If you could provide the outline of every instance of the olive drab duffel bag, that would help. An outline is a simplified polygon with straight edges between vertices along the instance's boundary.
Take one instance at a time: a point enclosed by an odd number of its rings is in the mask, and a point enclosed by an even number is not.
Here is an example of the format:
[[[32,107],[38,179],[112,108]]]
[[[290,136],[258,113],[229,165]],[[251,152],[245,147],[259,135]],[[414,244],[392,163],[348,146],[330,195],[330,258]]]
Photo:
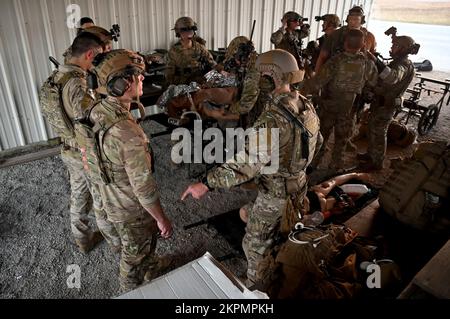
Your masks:
[[[412,158],[405,161],[399,166],[391,176],[380,192],[380,204],[384,211],[391,216],[402,223],[417,229],[435,233],[450,232],[450,207],[449,203],[450,187],[450,146],[448,142],[429,142],[420,144]]]

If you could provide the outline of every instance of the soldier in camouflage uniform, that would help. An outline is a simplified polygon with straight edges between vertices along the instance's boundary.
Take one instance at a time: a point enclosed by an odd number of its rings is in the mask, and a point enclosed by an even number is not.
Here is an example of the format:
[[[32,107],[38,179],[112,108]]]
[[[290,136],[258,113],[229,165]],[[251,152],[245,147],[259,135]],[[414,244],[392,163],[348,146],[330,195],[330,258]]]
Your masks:
[[[154,254],[157,241],[158,227],[162,238],[169,238],[172,233],[172,225],[161,207],[157,185],[152,173],[153,167],[151,152],[148,139],[141,127],[137,124],[130,112],[131,102],[139,99],[142,94],[142,84],[145,65],[143,58],[134,52],[123,50],[114,50],[109,52],[95,69],[98,78],[99,88],[99,93],[106,94],[107,98],[103,100],[93,108],[90,117],[91,122],[98,131],[98,141],[101,160],[111,183],[99,186],[108,220],[112,222],[119,233],[122,243],[122,250],[119,279],[122,290],[126,291],[135,288],[143,282],[144,276],[148,278],[152,276],[158,262]]]
[[[246,182],[256,177],[259,191],[258,196],[249,213],[249,217],[243,242],[243,247],[248,261],[247,284],[252,285],[260,282],[267,274],[268,269],[261,263],[265,256],[271,253],[277,243],[282,237],[280,223],[286,207],[295,202],[298,209],[302,206],[307,187],[306,175],[304,171],[313,158],[316,148],[320,147],[321,139],[319,128],[319,121],[312,106],[307,99],[295,92],[291,92],[290,84],[297,83],[303,79],[304,72],[299,70],[295,58],[289,53],[283,50],[272,50],[259,56],[256,65],[262,76],[268,78],[274,82],[275,89],[268,104],[251,129],[250,139],[260,138],[265,130],[269,135],[268,139],[260,143],[258,150],[253,149],[247,144],[245,150],[238,153],[233,160],[210,172],[202,182],[189,186],[182,196],[183,201],[190,193],[196,200],[205,195],[210,188],[229,188]],[[276,129],[279,133],[279,144],[273,145],[270,141],[273,133],[271,129]],[[277,172],[265,172],[266,167],[278,160],[279,164]],[[256,155],[258,159],[252,164],[248,159],[251,155]],[[272,158],[272,154],[278,157]]]
[[[346,20],[347,25],[335,30],[325,41],[321,49],[320,55],[317,60],[315,71],[317,73],[325,62],[332,57],[344,51],[344,41],[346,33],[350,30],[353,29],[361,30],[363,32],[365,39],[364,45],[362,49],[363,52],[368,51],[375,54],[376,41],[374,35],[362,26],[365,22],[364,10],[360,6],[355,6],[349,10],[349,13]]]
[[[92,207],[93,208],[99,229],[112,248],[116,251],[120,245],[120,239],[111,223],[107,221],[106,214],[102,209],[101,197],[96,186],[90,183],[83,167],[79,145],[75,137],[71,138],[63,138],[63,148],[61,154],[62,159],[68,169],[70,177],[71,192],[70,205],[71,229],[77,244],[82,252],[89,252],[102,237],[99,233],[93,231],[89,223],[88,215]],[[100,40],[90,32],[79,36],[74,40],[72,56],[66,65],[61,66],[55,78],[56,81],[64,81],[65,83],[62,89],[62,101],[64,110],[69,120],[73,123],[83,118],[94,103],[94,97],[87,94],[86,73],[92,66],[92,62],[96,55],[102,52]]]
[[[310,26],[307,24],[303,24],[303,18],[296,12],[291,11],[286,13],[285,13],[281,21],[282,23],[282,27],[271,35],[271,41],[275,46],[276,49],[282,49],[291,53],[296,59],[300,69],[304,69],[302,54],[301,52],[302,48],[302,39],[307,38],[310,33]]]
[[[323,35],[315,41],[309,42],[305,51],[306,54],[311,57],[310,68],[312,69],[311,72],[313,72],[318,58],[321,50],[326,40],[341,24],[340,18],[334,14],[325,14],[319,18],[323,21],[322,26],[322,31],[325,34]]]
[[[105,53],[111,51],[112,47],[112,40],[113,40],[112,36],[109,31],[103,28],[96,26],[91,26],[80,30],[78,34],[79,35],[85,32],[90,33],[98,37],[102,43],[103,52]],[[63,54],[64,59],[64,63],[67,64],[70,59],[72,55],[72,47],[69,47]]]
[[[217,66],[211,54],[204,45],[204,40],[196,36],[197,26],[195,22],[189,17],[181,17],[176,21],[174,29],[178,38],[181,38],[177,43],[172,46],[168,54],[168,68],[166,72],[166,78],[168,83],[177,85],[184,84],[189,84],[194,81],[201,84],[205,82],[204,75],[213,68]]]
[[[338,169],[343,168],[344,153],[346,144],[351,135],[351,123],[355,113],[353,106],[357,94],[361,94],[364,85],[375,86],[378,74],[374,63],[363,55],[360,50],[363,45],[363,33],[358,30],[351,30],[346,34],[346,38],[344,46],[345,51],[335,56],[325,63],[323,67],[315,77],[305,80],[302,90],[306,94],[317,93],[322,89],[319,115],[321,122],[321,132],[323,136],[325,145],[334,127],[335,138],[334,147],[332,155],[332,169]],[[312,166],[317,166],[321,158],[325,152],[325,147],[323,147]]]
[[[408,54],[417,54],[420,45],[416,44],[412,38],[407,36],[393,36],[391,52],[389,53],[394,60],[386,66],[372,55],[372,59],[376,62],[379,73],[380,71],[378,83],[374,90],[375,97],[370,107],[370,112],[368,124],[368,136],[369,142],[368,149],[368,153],[360,156],[361,160],[366,161],[363,166],[366,169],[372,169],[377,170],[382,169],[386,151],[386,144],[387,132],[389,125],[392,120],[396,110],[401,106],[401,98],[413,79],[415,74],[415,70],[413,64],[408,58]]]

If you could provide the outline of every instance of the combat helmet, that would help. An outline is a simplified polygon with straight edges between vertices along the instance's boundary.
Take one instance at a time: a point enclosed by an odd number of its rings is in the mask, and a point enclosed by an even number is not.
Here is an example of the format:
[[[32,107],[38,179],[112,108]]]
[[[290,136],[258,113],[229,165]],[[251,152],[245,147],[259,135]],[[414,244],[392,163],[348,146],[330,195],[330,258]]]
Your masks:
[[[98,37],[101,41],[103,45],[103,49],[105,50],[108,46],[111,47],[113,38],[110,32],[103,28],[98,26],[92,26],[87,28],[86,28],[81,31],[80,34],[87,32],[93,34]]]
[[[287,83],[294,84],[302,81],[304,77],[304,70],[299,70],[297,62],[294,56],[290,53],[286,51],[279,49],[275,49],[264,53],[259,56],[256,61],[256,67],[260,73],[264,76],[265,75],[270,77],[274,80],[276,87],[280,86]]]
[[[293,21],[291,20],[300,21],[303,19],[301,15],[293,11],[288,11],[290,12],[286,12],[283,16],[283,20],[286,19],[288,21]]]
[[[361,18],[361,25],[366,23],[365,18],[365,17],[363,8],[360,6],[353,6],[349,11],[346,21],[348,24],[348,17],[351,16],[360,16]]]
[[[322,18],[322,20],[328,24],[332,25],[337,28],[341,26],[341,21],[339,17],[335,14],[325,14]]]
[[[243,36],[237,36],[230,42],[227,48],[225,55],[225,60],[227,60],[231,58],[232,57],[234,57],[237,52],[240,45],[242,44],[246,44],[250,41],[247,37]]]
[[[175,30],[177,38],[178,37],[180,37],[180,32],[182,31],[186,31],[191,30],[195,33],[198,29],[196,22],[191,18],[189,17],[181,17],[176,20],[173,30]]]
[[[415,42],[411,37],[407,36],[394,36],[392,40],[392,43],[397,45],[403,49],[401,53],[410,54],[417,54],[419,50],[420,46],[419,44],[415,43]]]
[[[145,71],[145,63],[143,58],[133,51],[122,49],[117,50],[113,50],[105,54],[103,58],[95,68],[94,71],[97,77],[98,85],[97,91],[101,94],[106,94],[117,97],[123,95],[129,87],[129,81],[130,77],[141,74]]]

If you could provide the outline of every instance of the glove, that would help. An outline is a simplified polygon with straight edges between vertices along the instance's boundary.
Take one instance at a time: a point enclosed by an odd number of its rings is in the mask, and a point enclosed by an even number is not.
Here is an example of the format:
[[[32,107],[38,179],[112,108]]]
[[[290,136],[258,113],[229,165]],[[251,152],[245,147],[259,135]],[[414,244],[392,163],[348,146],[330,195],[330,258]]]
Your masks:
[[[377,59],[375,63],[378,71],[380,74],[386,67],[386,65],[381,61]]]

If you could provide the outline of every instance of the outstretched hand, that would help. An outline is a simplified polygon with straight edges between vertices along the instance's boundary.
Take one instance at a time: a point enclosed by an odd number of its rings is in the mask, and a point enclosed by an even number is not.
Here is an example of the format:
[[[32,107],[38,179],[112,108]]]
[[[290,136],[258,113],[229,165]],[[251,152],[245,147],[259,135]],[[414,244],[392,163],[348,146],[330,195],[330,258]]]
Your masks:
[[[181,200],[184,200],[188,195],[192,195],[193,198],[197,199],[201,199],[209,190],[207,186],[202,183],[197,183],[189,186],[182,195]]]

